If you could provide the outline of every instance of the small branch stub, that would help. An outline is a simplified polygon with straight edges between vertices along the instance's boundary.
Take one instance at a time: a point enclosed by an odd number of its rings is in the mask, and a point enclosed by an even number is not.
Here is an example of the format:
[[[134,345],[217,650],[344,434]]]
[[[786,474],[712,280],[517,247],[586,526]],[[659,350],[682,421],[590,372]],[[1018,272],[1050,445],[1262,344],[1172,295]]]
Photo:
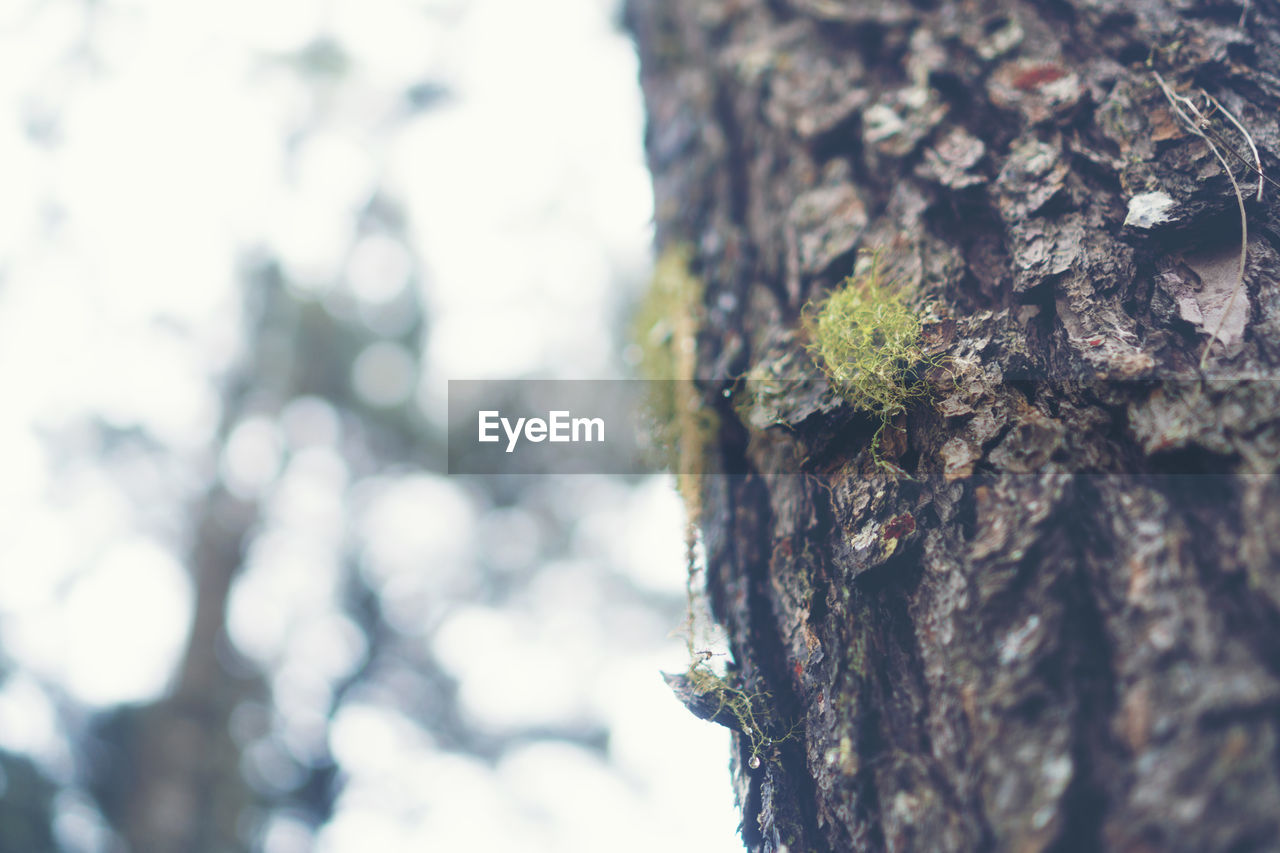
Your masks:
[[[750,693],[738,686],[734,675],[722,676],[713,671],[704,661],[695,661],[684,674],[662,673],[664,679],[679,701],[697,717],[726,727],[743,736],[750,749],[749,766],[757,768],[762,757],[769,758],[776,743],[787,740],[795,734],[798,724],[786,728],[770,715],[770,694],[763,692]]]
[[[703,683],[692,678],[687,673],[675,674],[663,672],[662,676],[674,695],[688,711],[698,718],[724,726],[733,731],[742,732],[744,727],[726,700],[723,692],[712,688],[708,690]]]

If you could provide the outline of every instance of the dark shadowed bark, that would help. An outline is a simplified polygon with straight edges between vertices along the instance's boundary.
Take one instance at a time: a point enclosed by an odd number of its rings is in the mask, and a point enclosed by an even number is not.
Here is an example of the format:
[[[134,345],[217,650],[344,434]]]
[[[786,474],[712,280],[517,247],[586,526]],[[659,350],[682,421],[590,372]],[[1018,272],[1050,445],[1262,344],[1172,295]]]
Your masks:
[[[768,692],[776,732],[797,720],[804,724],[753,769],[741,735],[733,766],[750,850],[1246,851],[1280,849],[1280,480],[1280,385],[1267,379],[1280,359],[1280,191],[1257,174],[1280,175],[1280,3],[1187,0],[891,3],[849,0],[631,0],[628,15],[641,53],[660,246],[688,243],[707,292],[697,371],[708,402],[720,408],[719,463],[748,474],[703,478],[701,519],[713,611],[728,629],[738,674],[749,692]],[[926,346],[941,364],[924,372],[933,391],[885,430],[877,463],[870,448],[877,423],[834,396],[806,350],[805,306],[843,280],[861,248],[879,249],[881,266],[923,316]],[[1240,287],[1241,203],[1247,211],[1247,268]]]

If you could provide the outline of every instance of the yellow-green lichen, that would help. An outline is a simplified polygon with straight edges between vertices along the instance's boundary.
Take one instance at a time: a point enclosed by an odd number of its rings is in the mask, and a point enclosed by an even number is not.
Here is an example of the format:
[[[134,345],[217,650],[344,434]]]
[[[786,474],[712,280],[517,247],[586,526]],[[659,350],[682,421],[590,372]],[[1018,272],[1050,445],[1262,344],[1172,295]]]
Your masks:
[[[690,269],[692,250],[680,244],[663,250],[656,263],[650,287],[634,318],[633,339],[640,353],[639,373],[649,381],[648,410],[650,438],[668,468],[675,473],[677,488],[685,506],[687,615],[683,632],[689,650],[691,682],[713,689],[716,685],[699,647],[716,644],[704,590],[703,572],[698,555],[698,526],[701,513],[701,474],[707,473],[706,453],[719,425],[714,412],[706,407],[695,383],[697,335],[704,318],[703,283]]]
[[[809,319],[812,342],[809,347],[835,390],[857,410],[871,415],[881,421],[872,444],[875,454],[883,430],[892,418],[905,412],[910,401],[926,395],[929,390],[918,372],[927,359],[923,349],[922,327],[917,315],[893,282],[884,280],[876,256],[872,255],[857,272],[821,301],[810,306]]]
[[[691,250],[686,246],[675,246],[664,251],[658,258],[650,287],[636,315],[633,337],[640,353],[639,370],[642,377],[650,381],[649,396],[650,433],[653,444],[663,455],[668,468],[676,473],[679,489],[691,516],[695,518],[698,505],[696,475],[705,473],[705,451],[718,425],[714,413],[706,407],[694,383],[697,335],[703,320],[703,282],[690,271]]]
[[[750,693],[736,686],[727,678],[715,672],[703,656],[697,656],[692,662],[685,674],[692,689],[698,694],[706,697],[717,705],[717,714],[721,710],[727,711],[738,724],[734,727],[746,738],[749,749],[749,761],[754,768],[761,760],[769,757],[769,749],[780,740],[788,740],[792,732],[776,740],[766,733],[765,726],[769,716],[770,695],[766,692]]]
[[[769,693],[744,689],[736,677],[716,672],[709,660],[718,655],[701,649],[705,645],[721,645],[706,601],[704,568],[699,557],[698,525],[701,513],[701,475],[709,472],[706,458],[719,425],[715,412],[707,406],[695,383],[697,335],[704,318],[704,283],[689,269],[693,253],[685,245],[665,249],[657,261],[649,290],[635,317],[634,340],[640,352],[639,372],[650,383],[649,406],[652,440],[665,454],[667,465],[676,475],[678,489],[686,508],[687,615],[684,632],[690,663],[682,678],[702,710],[699,715],[730,726],[746,740],[749,765],[754,768],[773,756],[776,744],[795,736],[799,723],[779,735],[779,722],[773,717]]]
[[[692,379],[697,331],[702,319],[703,283],[690,269],[691,251],[686,245],[677,245],[664,250],[656,261],[650,285],[636,313],[633,337],[640,351],[640,372],[645,378],[656,380]]]

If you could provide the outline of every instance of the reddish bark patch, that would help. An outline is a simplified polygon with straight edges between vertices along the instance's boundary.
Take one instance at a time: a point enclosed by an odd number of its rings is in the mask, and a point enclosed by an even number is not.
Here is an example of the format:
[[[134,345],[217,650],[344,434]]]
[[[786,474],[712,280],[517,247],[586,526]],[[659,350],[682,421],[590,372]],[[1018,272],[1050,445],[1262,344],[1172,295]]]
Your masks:
[[[1066,76],[1067,72],[1057,65],[1043,64],[1033,66],[1017,73],[1010,82],[1013,87],[1023,91],[1031,91],[1041,86],[1058,80]]]
[[[883,531],[883,537],[886,539],[898,539],[914,531],[916,527],[914,519],[909,513],[904,513],[889,520],[885,525]]]

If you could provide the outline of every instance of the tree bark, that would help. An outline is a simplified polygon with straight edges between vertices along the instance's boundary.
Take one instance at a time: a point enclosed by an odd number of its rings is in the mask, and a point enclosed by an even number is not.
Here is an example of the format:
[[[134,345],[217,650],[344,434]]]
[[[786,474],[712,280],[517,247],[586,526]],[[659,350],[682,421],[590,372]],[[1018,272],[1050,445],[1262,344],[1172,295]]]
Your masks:
[[[744,691],[768,694],[774,732],[794,730],[755,768],[740,734],[733,763],[746,847],[753,850],[1247,851],[1280,849],[1280,480],[1280,385],[1270,380],[1280,356],[1280,191],[1257,174],[1280,176],[1280,3],[1183,0],[1000,2],[833,0],[630,0],[627,17],[640,50],[659,246],[689,243],[707,292],[697,351],[699,383],[722,423],[712,452],[727,475],[702,478],[700,518],[713,613],[725,626]],[[843,280],[862,248],[878,249],[881,266],[924,317],[931,394],[893,422],[873,454],[875,422],[839,399],[808,355],[804,307]],[[1241,204],[1247,217],[1247,268],[1240,284]],[[765,395],[751,376],[777,380]]]

